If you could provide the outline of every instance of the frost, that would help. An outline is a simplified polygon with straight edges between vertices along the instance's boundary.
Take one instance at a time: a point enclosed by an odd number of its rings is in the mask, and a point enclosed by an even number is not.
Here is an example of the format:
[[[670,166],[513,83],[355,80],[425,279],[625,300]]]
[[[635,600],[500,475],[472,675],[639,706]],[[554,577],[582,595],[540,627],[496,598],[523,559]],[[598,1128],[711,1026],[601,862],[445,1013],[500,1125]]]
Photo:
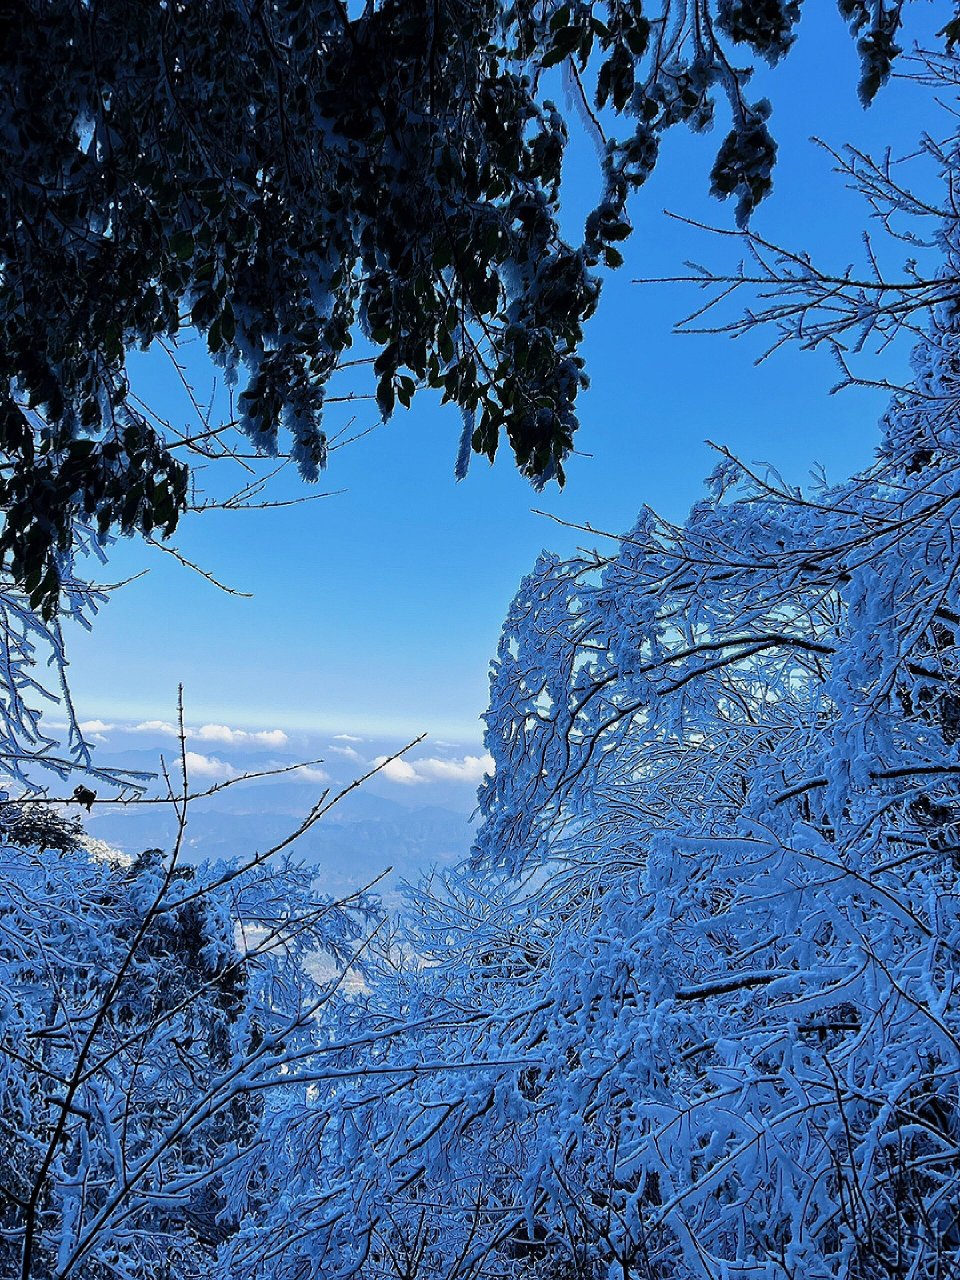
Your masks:
[[[917,385],[890,408],[876,465],[838,487],[819,482],[809,495],[727,456],[686,523],[673,525],[647,510],[609,555],[543,556],[512,602],[493,668],[485,745],[496,766],[480,787],[481,825],[468,863],[411,889],[408,918],[360,1000],[344,1008],[338,1078],[303,1111],[276,1118],[280,1161],[266,1213],[225,1249],[225,1276],[291,1279],[317,1270],[340,1276],[626,1277],[875,1280],[895,1274],[935,1280],[960,1267],[960,1022],[956,977],[960,940],[960,561],[960,466],[953,411],[960,389],[960,324],[944,307],[915,354]],[[269,1268],[241,1266],[269,1238],[291,1241]]]

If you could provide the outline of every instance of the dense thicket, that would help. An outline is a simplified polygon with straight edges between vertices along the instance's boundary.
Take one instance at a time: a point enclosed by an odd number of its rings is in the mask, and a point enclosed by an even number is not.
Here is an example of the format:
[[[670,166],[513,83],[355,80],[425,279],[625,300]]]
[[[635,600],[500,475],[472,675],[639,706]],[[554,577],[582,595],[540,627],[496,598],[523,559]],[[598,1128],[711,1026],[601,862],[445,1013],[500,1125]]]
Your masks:
[[[404,934],[387,946],[365,992],[334,1002],[303,973],[304,951],[330,945],[298,872],[193,899],[195,882],[154,857],[125,868],[65,850],[3,848],[1,1142],[13,1141],[0,1183],[4,1249],[23,1266],[26,1220],[35,1222],[28,1277],[167,1274],[173,1280],[300,1280],[304,1277],[423,1280],[710,1280],[733,1274],[756,1280],[951,1280],[960,1266],[960,885],[960,472],[956,412],[960,343],[956,306],[942,302],[915,357],[915,384],[890,407],[876,465],[845,484],[802,493],[725,457],[688,521],[676,527],[648,513],[606,554],[542,558],[512,604],[493,673],[487,742],[497,769],[480,794],[484,819],[470,862],[416,890]],[[945,279],[959,270],[956,218],[944,229]],[[230,921],[260,927],[241,959]],[[258,946],[274,930],[284,947]]]
[[[194,327],[239,389],[235,425],[262,452],[290,451],[308,479],[325,463],[322,405],[329,380],[358,332],[376,348],[376,396],[384,416],[423,384],[438,388],[466,414],[459,468],[474,450],[492,456],[505,433],[521,470],[538,482],[563,475],[584,376],[578,346],[599,290],[595,266],[620,262],[616,244],[630,233],[625,200],[653,169],[662,133],[677,122],[707,128],[720,97],[727,121],[711,178],[717,195],[735,195],[742,218],[769,189],[776,147],[767,129],[768,103],[750,99],[747,56],[777,62],[795,38],[800,0],[670,0],[651,11],[636,0],[569,0],[563,3],[385,0],[352,12],[338,0],[206,0],[202,3],[26,0],[0,11],[0,554],[35,606],[52,611],[78,513],[101,529],[170,533],[188,501],[190,450],[211,453],[210,430],[185,437],[144,412],[128,386],[125,352]],[[567,244],[557,230],[566,125],[549,98],[556,63],[590,112],[603,151],[604,191],[578,245]],[[861,50],[864,100],[876,93],[896,55],[904,0],[839,0]]]
[[[324,1038],[319,1021],[336,1001],[337,980],[318,984],[307,970],[323,958],[347,959],[369,913],[361,897],[343,907],[312,891],[311,873],[282,860],[261,867],[178,866],[178,850],[125,859],[86,840],[75,823],[64,823],[43,804],[0,802],[0,1273],[25,1280],[82,1277],[86,1280],[185,1280],[210,1274],[216,1251],[260,1201],[270,1163],[263,1130],[268,1097],[276,1090],[293,1106],[301,1094],[286,1089],[285,1077],[295,1062],[303,1069],[322,1055]]]
[[[954,297],[938,302],[914,358],[914,381],[889,408],[875,465],[846,483],[802,492],[724,456],[704,499],[678,527],[647,511],[608,554],[542,558],[513,601],[493,670],[486,740],[497,769],[481,791],[482,825],[469,863],[415,892],[403,964],[395,948],[367,1000],[344,1011],[358,1025],[343,1069],[377,1071],[386,1084],[339,1087],[317,1108],[310,1145],[277,1180],[265,1217],[247,1228],[245,1253],[227,1246],[223,1275],[273,1280],[309,1274],[459,1280],[483,1277],[804,1280],[947,1280],[960,1270],[960,552],[960,325]],[[958,278],[958,216],[948,200],[939,235],[945,282]],[[250,1247],[260,1232],[291,1242],[266,1270]],[[959,163],[955,144],[947,151],[949,184]]]
[[[315,975],[320,952],[346,964],[371,922],[365,901],[348,910],[315,895],[308,872],[254,852],[243,867],[183,867],[184,799],[178,847],[129,862],[96,849],[47,810],[0,797],[0,1269],[27,1280],[62,1278],[324,1280],[727,1280],[950,1280],[960,1269],[960,789],[960,311],[960,226],[952,198],[959,161],[955,141],[939,148],[948,194],[936,238],[945,260],[938,279],[892,290],[825,281],[796,256],[784,286],[791,309],[807,288],[835,338],[930,309],[911,384],[890,405],[875,466],[844,484],[801,492],[725,456],[688,520],[677,527],[648,512],[606,553],[542,558],[513,601],[493,671],[486,741],[497,768],[481,791],[482,823],[470,861],[412,892],[410,917],[350,1000]],[[308,320],[358,319],[386,352],[399,339],[371,328],[371,279],[391,270],[389,324],[404,322],[402,273],[383,240],[403,184],[388,120],[424,101],[412,77],[383,116],[374,156],[394,174],[380,205],[362,205],[368,136],[333,127],[317,155],[287,129],[288,60],[334,57],[401,20],[399,10],[370,10],[304,47],[277,34],[304,7],[224,10],[245,23],[236,66],[261,37],[276,81],[246,130],[217,116],[212,95],[193,101],[172,170],[194,163],[194,189],[175,187],[174,224],[155,222],[153,267],[125,277],[168,317],[210,295],[217,309],[195,319],[226,366],[245,360],[254,388],[289,356],[306,379],[279,384],[269,420],[249,408],[245,429],[266,449],[285,414],[306,470],[323,454],[318,401],[337,352],[315,367],[273,295],[238,301],[248,270],[291,272]],[[140,252],[141,225],[123,214],[156,200],[162,167],[129,177],[141,157],[124,121],[150,122],[150,59],[143,79],[95,80],[95,113],[69,116],[82,220],[70,225],[66,171],[38,198],[32,274],[52,328],[34,333],[51,377],[33,386],[12,373],[7,406],[22,434],[8,452],[4,483],[24,484],[22,570],[69,534],[65,556],[87,539],[77,514],[150,527],[154,499],[176,515],[176,488],[137,488],[135,439],[173,455],[126,402],[124,344],[162,331],[117,313],[113,347],[56,346],[79,316],[97,332],[93,268]],[[518,333],[554,333],[532,313],[545,263],[574,262],[582,282],[620,233],[633,144],[742,80],[716,72],[672,102],[649,84],[686,85],[689,28],[644,28],[637,10],[601,23],[576,8],[488,16],[496,32],[529,33],[513,52],[548,64],[601,44],[597,83],[637,115],[638,133],[607,148],[608,197],[577,254],[554,239],[555,193],[528,167],[520,184],[537,217],[515,217],[519,187],[464,197],[465,169],[443,189],[429,145],[414,175],[433,214],[503,219],[508,248],[486,261],[500,298],[479,341],[502,358]],[[25,785],[40,762],[68,772],[33,712],[40,645],[63,674],[61,637],[4,578],[0,721],[6,771]],[[349,262],[338,285],[273,234],[268,214],[304,231],[307,187],[295,157],[342,162]],[[695,34],[719,58],[716,32],[775,56],[786,47],[799,6],[720,3]],[[46,7],[63,25],[115,20],[103,48],[136,60],[129,24],[147,24],[159,58],[197,9]],[[483,325],[455,259],[433,265],[423,307],[443,289],[462,290],[459,320],[426,336],[445,379]],[[259,146],[253,184],[208,207],[202,198],[207,147]],[[861,29],[870,92],[886,71],[900,7],[842,5]],[[720,158],[760,138],[757,166],[730,183],[749,206],[773,154],[749,112]],[[503,144],[533,158],[562,140],[561,124],[545,109]],[[435,91],[484,156],[480,80],[461,110]],[[864,170],[882,212],[919,210],[878,169]],[[167,68],[170,112],[203,69],[175,58]],[[69,605],[81,618],[97,600],[62,559]],[[381,368],[383,404],[402,364],[421,375],[398,346]],[[496,72],[519,93],[537,92],[501,50]],[[661,80],[620,83],[621,49]],[[130,505],[127,514],[87,481],[99,467]],[[73,389],[62,371],[79,351],[99,351]],[[219,219],[256,230],[223,253]],[[13,320],[17,272],[4,268],[0,299]],[[22,49],[58,30],[47,20],[16,35]],[[36,602],[50,597],[50,566],[27,584]],[[63,266],[60,312],[42,264]],[[333,116],[362,91],[345,77]],[[105,181],[107,219],[88,212]],[[377,73],[397,85],[388,45]],[[579,376],[573,335],[560,352]],[[7,186],[41,184],[15,167]],[[938,70],[956,88],[954,59]],[[50,504],[28,495],[33,476]]]

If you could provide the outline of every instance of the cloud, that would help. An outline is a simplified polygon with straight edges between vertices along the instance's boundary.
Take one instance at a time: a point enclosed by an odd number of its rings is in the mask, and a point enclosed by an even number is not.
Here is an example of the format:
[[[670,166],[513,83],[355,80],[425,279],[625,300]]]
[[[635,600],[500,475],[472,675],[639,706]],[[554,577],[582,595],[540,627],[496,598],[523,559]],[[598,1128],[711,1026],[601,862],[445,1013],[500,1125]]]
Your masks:
[[[276,729],[250,732],[218,724],[206,724],[197,729],[187,729],[188,737],[208,741],[220,742],[231,745],[258,745],[276,748],[282,748],[288,744],[288,736],[282,729]]]
[[[304,765],[299,767],[293,772],[293,776],[298,780],[322,783],[329,781],[329,775],[320,767]]]
[[[79,729],[85,736],[94,740],[100,743],[105,743],[108,741],[107,732],[114,729],[114,725],[103,721],[99,719],[93,719],[79,722]]]
[[[187,727],[186,736],[190,739],[236,746],[252,745],[279,748],[285,747],[288,743],[288,736],[283,730],[247,731],[220,724],[210,723],[198,727]],[[179,730],[173,723],[161,720],[147,720],[133,726],[133,732],[167,736],[178,736]]]
[[[134,725],[132,729],[132,732],[160,734],[168,736],[177,736],[178,732],[176,726],[169,722],[158,720],[147,720]]]
[[[209,779],[214,781],[231,779],[239,775],[239,770],[233,765],[217,758],[190,751],[186,751],[186,759],[188,774],[200,778]]]
[[[79,723],[80,730],[85,733],[102,734],[112,730],[115,726],[111,723],[107,723],[99,719],[91,719]]]
[[[459,759],[450,759],[430,758],[420,761],[416,761],[414,767],[427,778],[438,780],[445,780],[479,784],[485,775],[494,773],[494,759],[488,754],[481,755],[465,755]]]
[[[382,766],[380,776],[402,785],[412,785],[433,781],[452,781],[478,785],[484,775],[494,772],[494,761],[488,753],[481,756],[466,755],[458,759],[444,759],[432,757],[410,761],[402,757],[383,764],[387,757],[379,756],[374,763]]]
[[[378,776],[397,783],[406,784],[413,784],[423,781],[417,774],[412,765],[402,758],[388,761],[386,757],[380,756],[374,761],[375,765],[382,766]]]
[[[334,735],[334,741],[344,741],[350,743],[360,743],[365,740],[361,737],[345,733]]]
[[[353,761],[360,761],[362,758],[360,754],[354,747],[350,746],[343,747],[337,746],[331,746],[327,749],[332,753]]]

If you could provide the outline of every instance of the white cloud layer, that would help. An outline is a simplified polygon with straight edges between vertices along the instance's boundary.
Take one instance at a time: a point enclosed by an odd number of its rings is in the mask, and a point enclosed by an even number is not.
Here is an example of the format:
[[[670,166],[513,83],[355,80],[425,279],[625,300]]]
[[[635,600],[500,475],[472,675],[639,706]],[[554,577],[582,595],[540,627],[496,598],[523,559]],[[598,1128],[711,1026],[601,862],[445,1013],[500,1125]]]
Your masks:
[[[104,734],[116,727],[111,723],[107,723],[100,719],[91,719],[79,723],[80,730],[85,733],[98,734]]]
[[[188,730],[188,736],[203,741],[214,741],[232,745],[258,745],[276,748],[285,747],[289,741],[286,733],[280,729],[257,731],[246,731],[219,724],[206,724],[195,730]]]
[[[486,753],[482,755],[466,755],[458,759],[429,758],[415,763],[414,767],[428,778],[436,780],[451,780],[479,784],[485,775],[494,773],[494,762],[492,756]]]
[[[225,725],[211,723],[195,727],[187,727],[186,735],[189,739],[207,742],[215,742],[236,746],[261,746],[275,748],[285,747],[289,740],[287,734],[281,729],[258,731],[250,731],[235,729]],[[147,720],[133,726],[133,732],[176,737],[179,731],[172,722],[160,720]]]
[[[191,751],[186,751],[186,760],[188,775],[199,778],[215,781],[227,780],[238,776],[240,771],[232,764],[207,755]]]
[[[360,743],[365,740],[361,737],[345,733],[334,735],[334,741],[342,741],[350,743]]]
[[[305,765],[299,767],[294,771],[292,776],[300,781],[323,783],[329,781],[329,774],[323,769],[317,766]]]
[[[331,745],[328,749],[330,753],[334,754],[352,761],[360,761],[362,758],[359,752],[352,746],[339,746]]]
[[[378,757],[374,763],[383,765],[379,776],[402,785],[412,785],[433,781],[452,781],[478,785],[485,774],[492,774],[495,765],[490,754],[479,755],[466,755],[460,758],[446,759],[431,757],[411,761],[402,756],[385,764],[386,757]]]
[[[389,781],[404,784],[414,784],[423,780],[416,773],[413,767],[405,760],[401,758],[392,760],[386,763],[386,757],[380,756],[374,761],[374,765],[382,765],[378,776]]]
[[[139,733],[149,733],[158,734],[166,736],[176,736],[178,732],[176,726],[169,722],[160,720],[148,720],[139,723],[133,726],[132,731]]]

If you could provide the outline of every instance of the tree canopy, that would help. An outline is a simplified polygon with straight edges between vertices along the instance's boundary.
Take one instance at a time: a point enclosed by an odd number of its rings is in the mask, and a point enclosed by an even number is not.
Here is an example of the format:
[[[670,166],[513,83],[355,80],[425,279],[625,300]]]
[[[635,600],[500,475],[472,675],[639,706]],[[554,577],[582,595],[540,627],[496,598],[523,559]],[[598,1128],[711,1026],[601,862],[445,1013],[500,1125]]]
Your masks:
[[[364,1042],[355,1024],[343,1070],[381,1072],[380,1091],[366,1078],[331,1091],[311,1154],[274,1169],[277,1191],[248,1237],[291,1241],[270,1268],[237,1266],[241,1254],[228,1244],[224,1275],[289,1280],[321,1267],[330,1275],[456,1280],[653,1280],[796,1280],[885,1280],[892,1276],[945,1280],[960,1268],[960,1009],[957,980],[960,933],[960,591],[957,404],[960,339],[956,302],[939,302],[914,357],[914,382],[889,407],[875,465],[840,485],[799,490],[724,453],[702,500],[680,526],[647,511],[603,552],[541,557],[511,605],[492,673],[486,742],[496,767],[479,792],[482,821],[469,861],[413,890],[401,962],[393,948],[365,1006],[344,1011],[357,1025],[390,1033]],[[949,202],[939,236],[945,280],[957,278],[958,216]],[[959,163],[954,139],[947,181]]]
[[[88,847],[74,825],[4,796],[0,814],[0,1258],[27,1280],[75,1275],[286,1280],[317,1275],[354,1280],[710,1280],[737,1274],[756,1280],[948,1280],[960,1266],[960,1011],[956,979],[960,940],[960,453],[956,409],[960,396],[960,221],[952,197],[960,155],[955,137],[940,147],[948,194],[935,238],[944,260],[938,280],[878,294],[807,273],[803,260],[767,278],[786,303],[766,316],[796,338],[796,307],[808,296],[825,339],[924,314],[911,385],[892,398],[875,464],[848,482],[801,491],[724,453],[704,498],[680,526],[647,512],[602,552],[541,557],[512,602],[494,665],[485,738],[496,768],[480,792],[481,822],[470,860],[411,891],[412,914],[349,1001],[309,971],[317,953],[347,966],[373,947],[374,906],[363,896],[338,904],[317,894],[309,872],[282,859],[295,834],[232,865],[183,867],[188,798],[186,738],[174,849],[129,861]],[[20,783],[42,762],[67,773],[31,709],[40,651],[64,674],[58,622],[39,620],[15,589],[4,595],[3,751]],[[59,461],[49,401],[23,411],[24,430],[41,433],[35,460]],[[68,607],[82,617],[98,602],[70,568],[77,538],[63,554]],[[880,207],[916,207],[861,168]],[[319,820],[351,788],[316,804],[297,831]],[[113,440],[99,419],[69,439]],[[356,304],[362,320],[367,277],[358,273]],[[111,373],[123,390],[123,341]]]
[[[599,294],[598,268],[622,261],[617,246],[630,232],[626,197],[652,172],[663,132],[679,122],[704,130],[722,99],[729,119],[710,179],[718,197],[734,196],[741,221],[770,189],[775,153],[765,100],[751,101],[745,55],[775,63],[794,42],[800,0],[669,0],[652,14],[636,0],[567,0],[563,3],[384,0],[352,13],[340,0],[205,0],[201,3],[28,0],[3,11],[0,89],[0,555],[33,604],[52,613],[78,516],[100,530],[170,534],[188,503],[192,439],[162,430],[130,393],[126,352],[197,329],[232,385],[241,380],[233,425],[262,453],[291,452],[305,478],[314,478],[327,459],[322,409],[329,381],[358,335],[375,349],[376,399],[385,418],[424,385],[441,390],[465,415],[458,466],[462,474],[472,450],[493,457],[504,434],[522,472],[538,483],[562,476],[577,425],[576,399],[586,379],[578,348]],[[558,230],[566,123],[550,98],[559,65],[602,145],[603,192],[576,245]],[[839,0],[861,52],[863,100],[876,94],[897,54],[904,0]]]

